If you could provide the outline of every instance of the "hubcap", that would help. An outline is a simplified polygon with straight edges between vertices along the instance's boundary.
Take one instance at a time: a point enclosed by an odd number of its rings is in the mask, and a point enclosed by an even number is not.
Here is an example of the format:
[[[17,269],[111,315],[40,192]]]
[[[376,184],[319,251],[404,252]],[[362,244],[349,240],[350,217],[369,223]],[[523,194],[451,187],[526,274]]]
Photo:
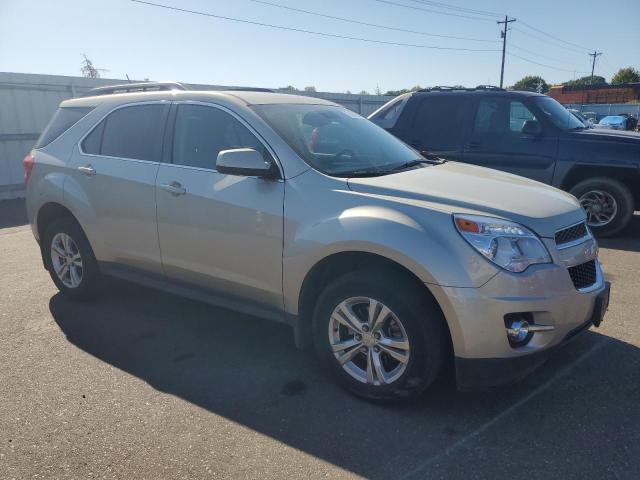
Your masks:
[[[609,224],[617,214],[617,203],[614,197],[607,192],[598,190],[594,190],[584,193],[579,200],[581,205],[587,214],[587,222],[590,227],[600,227]]]
[[[64,233],[58,233],[53,237],[51,247],[51,257],[54,270],[57,276],[66,287],[75,288],[79,286],[82,280],[83,272],[83,264],[79,249],[73,239],[68,235]]]
[[[376,386],[389,384],[397,380],[406,370],[410,354],[409,340],[404,327],[398,317],[383,303],[368,297],[353,297],[343,301],[334,309],[329,322],[329,339],[335,358],[349,375],[360,382]]]

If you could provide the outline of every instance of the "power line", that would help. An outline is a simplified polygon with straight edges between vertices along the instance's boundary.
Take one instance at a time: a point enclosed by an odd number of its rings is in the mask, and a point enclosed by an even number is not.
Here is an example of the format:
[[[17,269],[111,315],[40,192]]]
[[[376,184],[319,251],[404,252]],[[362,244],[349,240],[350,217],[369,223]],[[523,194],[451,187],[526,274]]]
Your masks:
[[[496,40],[491,40],[474,38],[432,33],[428,32],[412,30],[365,22],[357,20],[341,17],[311,11],[283,5],[262,0],[248,0],[256,3],[261,4],[297,12],[341,21],[366,26],[401,32],[437,37],[469,41],[496,43]]]
[[[520,28],[513,27],[513,30],[528,36],[537,40],[548,44],[553,46],[557,48],[563,48],[574,53],[584,54],[585,52],[581,50],[577,50],[577,49],[565,46],[553,41],[533,34],[527,31],[519,29]]]
[[[484,10],[472,9],[466,7],[462,7],[435,1],[427,0],[409,0],[416,3],[420,3],[433,6],[437,8],[441,8],[473,14],[489,16],[494,17],[500,17],[503,15],[500,13],[492,12]]]
[[[449,12],[444,12],[411,5],[408,5],[388,0],[372,0],[380,3],[387,4],[401,7],[414,10],[422,11],[444,15],[470,19],[477,20],[493,22],[495,20],[492,19],[475,16],[466,15]]]
[[[510,45],[511,47],[536,56],[544,59],[556,62],[565,64],[570,63],[569,61],[555,58],[544,55],[540,55],[540,53],[538,52],[521,47],[511,42]]]
[[[591,51],[592,49],[570,42],[566,41],[555,36],[551,34],[545,32],[523,21],[520,21],[522,25],[531,29],[539,33],[554,39],[559,42],[579,48],[584,50]]]
[[[549,65],[532,60],[510,52],[507,52],[507,55],[517,58],[524,61],[551,69],[561,71],[567,72],[590,73],[586,71],[581,71],[570,69],[566,69]]]
[[[334,34],[272,24],[225,16],[199,11],[192,10],[145,1],[141,0],[131,0],[132,2],[179,12],[187,13],[215,18],[219,19],[271,28],[326,37],[343,39],[395,46],[400,46],[438,50],[461,51],[484,52],[495,52],[500,50],[494,49],[476,49],[452,47],[446,47],[430,45],[404,43],[387,41],[358,37]]]

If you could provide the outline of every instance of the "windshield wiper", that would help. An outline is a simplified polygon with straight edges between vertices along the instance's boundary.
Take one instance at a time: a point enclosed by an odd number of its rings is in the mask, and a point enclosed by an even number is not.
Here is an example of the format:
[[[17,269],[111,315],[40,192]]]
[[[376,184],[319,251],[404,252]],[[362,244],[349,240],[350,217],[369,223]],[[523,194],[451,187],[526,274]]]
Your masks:
[[[443,163],[447,160],[439,159],[432,159],[422,158],[420,159],[415,159],[404,163],[394,167],[388,171],[398,171],[407,169],[424,164],[438,165]]]
[[[360,169],[358,170],[354,170],[338,172],[331,172],[331,176],[344,177],[350,177],[348,178],[357,177],[369,177],[380,176],[388,174],[389,172],[388,170],[372,169]]]

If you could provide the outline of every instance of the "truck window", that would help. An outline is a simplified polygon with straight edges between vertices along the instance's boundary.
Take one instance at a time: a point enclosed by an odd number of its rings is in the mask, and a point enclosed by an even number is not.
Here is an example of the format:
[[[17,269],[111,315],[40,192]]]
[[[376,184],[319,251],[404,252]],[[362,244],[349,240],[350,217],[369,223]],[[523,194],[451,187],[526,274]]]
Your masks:
[[[421,150],[432,151],[450,151],[460,149],[464,138],[467,121],[467,110],[464,98],[452,96],[446,92],[440,96],[425,96],[419,105],[414,118],[413,127],[410,143]]]

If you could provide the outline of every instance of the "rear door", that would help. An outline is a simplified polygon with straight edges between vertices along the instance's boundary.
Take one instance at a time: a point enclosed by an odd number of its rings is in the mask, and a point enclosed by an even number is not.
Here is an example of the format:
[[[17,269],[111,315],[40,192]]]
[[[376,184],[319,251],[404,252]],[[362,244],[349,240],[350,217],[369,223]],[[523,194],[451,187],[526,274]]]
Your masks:
[[[158,227],[164,272],[170,279],[206,289],[225,296],[252,300],[259,307],[282,311],[282,264],[284,181],[222,174],[215,170],[218,151],[236,148],[254,148],[266,157],[272,155],[265,144],[249,126],[231,111],[221,106],[191,102],[177,102],[173,108],[170,123],[174,125],[168,149],[170,160],[160,166],[157,179],[157,207]]]
[[[464,149],[463,161],[478,165],[505,171],[547,183],[552,181],[558,145],[557,133],[548,129],[520,99],[486,96],[477,100],[472,130]],[[541,135],[533,136],[521,133],[522,126],[526,120],[538,120],[543,129]]]
[[[470,125],[470,108],[469,103],[464,96],[460,96],[447,92],[425,95],[420,99],[415,111],[413,122],[406,135],[405,141],[418,150],[425,156],[435,156],[458,161],[462,159],[464,141]]]
[[[155,183],[162,152],[163,131],[170,106],[169,102],[147,102],[118,107],[97,124],[81,141],[69,164],[72,181],[65,184],[65,195],[70,205],[75,205],[82,217],[82,222],[97,257],[100,261],[132,267],[156,273],[162,273],[156,223]]]

